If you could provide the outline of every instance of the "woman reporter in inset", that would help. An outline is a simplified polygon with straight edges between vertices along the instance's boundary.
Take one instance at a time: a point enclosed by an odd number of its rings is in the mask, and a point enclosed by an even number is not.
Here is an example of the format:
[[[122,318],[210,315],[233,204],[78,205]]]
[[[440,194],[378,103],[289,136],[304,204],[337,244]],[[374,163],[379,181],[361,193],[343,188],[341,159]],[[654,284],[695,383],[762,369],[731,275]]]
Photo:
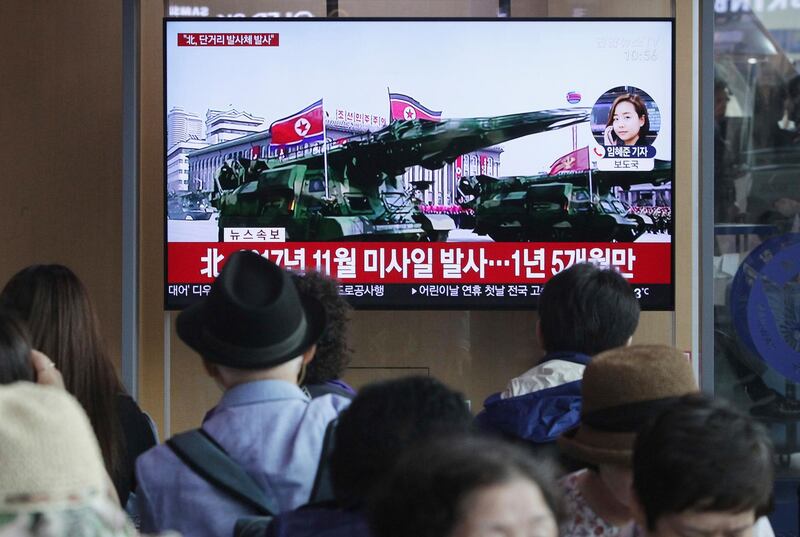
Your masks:
[[[32,356],[32,362],[38,378],[52,370],[61,372],[65,388],[80,402],[88,415],[101,449],[106,468],[114,483],[121,505],[125,506],[131,491],[135,490],[134,463],[137,456],[157,443],[152,423],[122,386],[102,339],[96,314],[84,285],[70,269],[61,265],[33,265],[22,270],[12,277],[0,294],[0,305],[17,315],[27,326],[32,347],[44,353],[44,357]]]
[[[610,108],[609,115],[604,132],[604,146],[619,146],[623,145],[634,146],[644,146],[649,144],[647,137],[650,132],[650,124],[647,109],[641,97],[634,93],[625,93],[617,97]]]

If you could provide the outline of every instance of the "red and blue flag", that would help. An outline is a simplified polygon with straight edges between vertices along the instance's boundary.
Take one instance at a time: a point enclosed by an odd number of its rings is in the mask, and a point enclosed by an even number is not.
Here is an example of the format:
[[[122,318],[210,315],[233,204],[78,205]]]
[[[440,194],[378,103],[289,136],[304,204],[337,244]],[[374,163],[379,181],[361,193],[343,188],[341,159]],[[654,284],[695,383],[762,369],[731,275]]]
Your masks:
[[[430,110],[414,99],[406,95],[395,93],[389,93],[391,120],[404,120],[423,119],[433,121],[440,121],[442,112]]]
[[[269,154],[273,156],[286,153],[323,140],[324,136],[324,125],[323,100],[321,99],[293,115],[274,121],[270,127],[270,137]]]

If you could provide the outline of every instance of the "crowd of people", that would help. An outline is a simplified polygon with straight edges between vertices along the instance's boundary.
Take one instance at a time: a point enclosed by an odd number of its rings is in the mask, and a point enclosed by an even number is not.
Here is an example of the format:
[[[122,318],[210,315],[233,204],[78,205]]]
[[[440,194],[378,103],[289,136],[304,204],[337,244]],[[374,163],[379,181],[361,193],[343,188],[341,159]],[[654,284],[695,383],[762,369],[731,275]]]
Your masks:
[[[103,343],[98,322],[86,289],[72,271],[57,264],[24,268],[7,283],[0,296],[0,537],[112,536],[178,534],[190,537],[234,536],[289,537],[567,537],[770,536],[774,449],[764,427],[725,402],[701,395],[691,365],[677,348],[633,342],[641,310],[632,288],[618,272],[580,263],[551,278],[541,294],[536,336],[547,354],[489,398],[474,418],[463,395],[431,377],[412,376],[370,384],[356,391],[341,379],[352,354],[347,338],[350,310],[331,279],[315,273],[292,275],[252,251],[231,254],[207,296],[176,316],[176,333],[198,356],[198,364],[224,391],[219,403],[207,413],[200,427],[158,443],[154,425],[122,386]]]
[[[633,205],[630,210],[633,214],[649,216],[653,222],[652,227],[652,231],[656,233],[670,233],[672,226],[672,214],[671,207],[659,205],[660,206],[649,206]]]

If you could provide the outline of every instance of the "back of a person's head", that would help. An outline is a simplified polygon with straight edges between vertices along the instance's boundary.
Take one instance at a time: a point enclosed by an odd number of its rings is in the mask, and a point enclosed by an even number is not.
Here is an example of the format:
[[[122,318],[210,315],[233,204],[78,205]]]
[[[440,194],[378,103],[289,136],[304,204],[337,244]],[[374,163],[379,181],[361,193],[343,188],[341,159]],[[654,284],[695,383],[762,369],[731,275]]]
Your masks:
[[[752,418],[726,403],[699,394],[684,397],[667,408],[641,430],[635,442],[633,459],[634,489],[645,518],[646,525],[652,532],[661,516],[689,512],[714,512],[741,513],[753,510],[756,519],[768,513],[772,505],[773,469],[773,452],[772,443],[766,430]]]
[[[13,314],[6,310],[0,308],[0,384],[7,384],[21,380],[30,381],[35,380],[31,359],[31,350],[30,337],[24,324]]]
[[[67,389],[81,399],[80,392],[90,387],[86,384],[96,384],[96,379],[87,378],[90,371],[104,370],[105,375],[113,372],[99,329],[99,322],[85,286],[69,268],[58,264],[45,265],[32,265],[20,271],[11,278],[0,293],[0,305],[16,313],[26,324],[32,339],[32,345],[53,360],[63,376]]]
[[[553,470],[547,462],[535,459],[523,448],[496,438],[457,435],[435,439],[413,447],[404,453],[389,476],[371,500],[368,513],[371,528],[375,537],[449,537],[466,514],[466,501],[483,489],[520,480],[531,482],[537,486],[551,516],[551,523],[554,529],[562,516],[561,503],[554,486]]]
[[[348,344],[348,325],[352,308],[345,298],[340,295],[338,289],[338,284],[336,280],[319,272],[311,271],[304,274],[292,273],[292,279],[300,294],[315,298],[323,305],[327,318],[326,328],[318,341],[314,359],[308,364],[304,383],[311,384],[319,384],[340,378],[351,359],[352,350]]]
[[[609,349],[625,345],[636,329],[639,320],[640,306],[632,288],[620,273],[611,269],[602,269],[588,263],[581,263],[562,271],[547,282],[540,297],[538,311],[543,348],[548,352],[569,351],[582,353],[590,356]]]
[[[77,398],[88,414],[99,440],[109,472],[116,475],[122,457],[121,434],[116,411],[115,396],[123,390],[100,333],[99,322],[86,288],[73,271],[62,265],[31,265],[20,271],[11,278],[0,293],[0,305],[17,314],[26,324],[30,334],[32,346],[49,357],[62,374],[66,389]]]
[[[470,430],[472,417],[461,394],[450,389],[436,379],[418,376],[386,381],[371,384],[361,389],[351,404],[340,416],[335,435],[335,446],[331,460],[332,483],[338,502],[346,506],[356,506],[362,504],[374,486],[389,472],[402,450],[412,444],[436,436]]]

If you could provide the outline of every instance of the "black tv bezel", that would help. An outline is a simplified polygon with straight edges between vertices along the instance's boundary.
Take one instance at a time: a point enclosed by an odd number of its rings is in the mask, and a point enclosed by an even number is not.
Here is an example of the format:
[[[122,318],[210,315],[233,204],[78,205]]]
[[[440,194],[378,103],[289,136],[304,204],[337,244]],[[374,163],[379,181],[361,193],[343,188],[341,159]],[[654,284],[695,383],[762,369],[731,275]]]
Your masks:
[[[568,22],[572,23],[607,22],[657,22],[666,23],[670,26],[671,50],[671,138],[670,143],[672,159],[670,207],[671,211],[670,276],[668,299],[666,303],[655,306],[642,305],[642,311],[660,311],[675,312],[675,298],[676,241],[675,229],[676,215],[675,197],[676,187],[676,133],[676,26],[674,18],[664,17],[593,17],[579,18],[557,17],[409,17],[367,17],[325,18],[321,17],[293,18],[280,17],[276,18],[242,17],[231,18],[213,17],[164,17],[162,27],[162,123],[163,143],[162,172],[164,200],[163,205],[163,306],[165,311],[180,311],[188,306],[170,304],[168,273],[169,260],[168,253],[168,210],[167,197],[168,193],[167,172],[167,71],[167,25],[172,22],[204,22],[208,23],[257,22],[307,24],[323,22],[333,24],[352,22],[372,22],[376,23],[391,22],[487,22],[497,23],[518,22]],[[355,303],[353,307],[358,310],[383,311],[537,311],[538,304],[478,304],[468,307],[454,307],[448,304],[403,305],[393,304],[364,305]]]

